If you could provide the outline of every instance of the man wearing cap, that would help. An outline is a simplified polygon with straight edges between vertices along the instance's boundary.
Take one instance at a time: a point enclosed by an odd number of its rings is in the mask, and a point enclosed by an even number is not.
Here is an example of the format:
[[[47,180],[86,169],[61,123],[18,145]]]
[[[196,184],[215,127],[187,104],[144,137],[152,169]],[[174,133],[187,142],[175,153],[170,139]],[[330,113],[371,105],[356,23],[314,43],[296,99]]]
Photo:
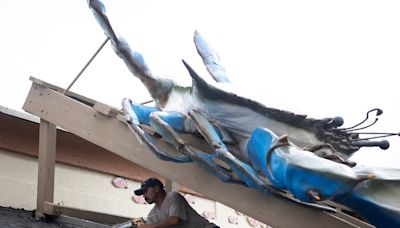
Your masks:
[[[138,226],[140,228],[145,228],[149,227],[154,228],[163,227],[186,228],[219,228],[214,224],[210,223],[204,218],[199,215],[187,202],[183,196],[176,192],[165,192],[163,184],[158,178],[149,178],[142,182],[141,187],[133,192],[137,195],[143,195],[146,202],[150,204],[155,203],[155,205],[148,214],[146,223]]]

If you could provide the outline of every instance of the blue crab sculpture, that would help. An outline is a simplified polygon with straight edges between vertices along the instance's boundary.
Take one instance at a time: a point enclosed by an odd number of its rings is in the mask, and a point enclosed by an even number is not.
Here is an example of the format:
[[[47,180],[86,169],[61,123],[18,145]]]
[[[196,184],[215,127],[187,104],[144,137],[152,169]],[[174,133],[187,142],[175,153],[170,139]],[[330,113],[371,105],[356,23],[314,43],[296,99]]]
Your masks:
[[[376,141],[361,138],[357,131],[366,127],[361,127],[372,112],[379,115],[383,112],[379,109],[374,109],[367,113],[367,118],[359,124],[349,128],[342,128],[343,119],[339,117],[322,119],[315,119],[285,111],[267,107],[257,102],[223,90],[219,87],[218,83],[229,83],[229,79],[219,61],[218,54],[208,44],[198,32],[194,32],[194,40],[197,50],[210,74],[217,83],[210,84],[204,80],[183,60],[193,82],[191,87],[182,87],[168,79],[160,78],[152,74],[140,53],[132,51],[126,41],[115,33],[107,16],[103,3],[98,0],[89,0],[89,6],[111,43],[116,53],[125,63],[129,69],[147,88],[155,103],[155,107],[148,107],[124,98],[122,105],[130,128],[150,149],[160,159],[176,162],[195,162],[224,181],[242,184],[268,194],[272,193],[287,197],[308,205],[318,206],[319,201],[331,200],[350,208],[373,224],[379,226],[400,226],[400,171],[395,169],[381,169],[358,166],[347,157],[364,146],[377,146],[383,149],[389,148],[389,144],[386,140]],[[182,133],[191,134],[203,139],[208,143],[211,152],[202,151],[181,138]],[[154,141],[154,137],[143,129],[143,125],[151,126],[158,134],[173,147],[173,151],[160,149]]]

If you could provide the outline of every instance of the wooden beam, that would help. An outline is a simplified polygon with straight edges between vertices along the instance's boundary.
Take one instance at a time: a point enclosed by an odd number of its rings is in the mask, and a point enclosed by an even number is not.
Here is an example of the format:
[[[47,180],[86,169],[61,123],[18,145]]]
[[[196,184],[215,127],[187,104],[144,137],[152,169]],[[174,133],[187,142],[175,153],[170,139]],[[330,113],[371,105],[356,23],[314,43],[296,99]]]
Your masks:
[[[165,190],[168,191],[177,191],[179,190],[179,186],[178,183],[177,183],[174,181],[168,178],[167,178],[165,182]]]
[[[36,218],[40,219],[44,217],[43,210],[43,203],[47,201],[48,202],[53,202],[54,194],[54,177],[55,167],[56,145],[56,132],[57,130],[55,125],[43,119],[40,120],[39,139],[38,167],[37,197],[37,203]]]
[[[94,105],[96,101],[94,100],[79,94],[69,91],[67,91],[67,93],[65,95],[81,102],[87,105],[92,106]],[[29,79],[30,80],[34,83],[59,92],[62,93],[64,92],[64,89],[60,87],[46,82],[31,76]]]
[[[103,115],[111,117],[115,117],[119,114],[121,114],[122,116],[123,112],[122,111],[109,106],[103,103],[99,102],[95,102],[93,108],[100,113],[105,114]]]
[[[327,212],[304,206],[284,198],[260,193],[250,188],[235,184],[224,183],[217,178],[193,163],[181,164],[159,160],[147,148],[138,142],[124,122],[118,118],[111,118],[98,113],[95,109],[38,84],[33,83],[23,108],[27,111],[61,127],[79,136],[137,164],[161,174],[206,196],[244,213],[274,227],[367,227],[373,227],[365,223],[361,226],[357,226],[345,219],[334,216]],[[158,145],[166,150],[172,147],[158,139]]]
[[[69,207],[55,204],[51,202],[44,202],[43,205],[44,213],[48,215],[58,216],[63,215],[87,220],[100,223],[108,224],[123,223],[121,222],[131,221],[131,218],[122,217],[120,216],[107,214],[98,212]]]

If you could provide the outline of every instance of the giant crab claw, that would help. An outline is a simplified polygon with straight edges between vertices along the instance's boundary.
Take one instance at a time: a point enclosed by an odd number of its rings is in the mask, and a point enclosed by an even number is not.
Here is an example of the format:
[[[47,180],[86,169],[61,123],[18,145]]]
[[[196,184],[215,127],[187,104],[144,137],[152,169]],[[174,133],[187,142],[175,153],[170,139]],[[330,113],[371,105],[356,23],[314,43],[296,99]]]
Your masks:
[[[250,159],[255,168],[266,176],[276,188],[281,189],[288,190],[298,199],[304,202],[312,202],[329,199],[336,196],[350,193],[357,184],[362,181],[374,177],[371,175],[358,176],[350,167],[320,157],[308,151],[302,150],[288,141],[287,137],[278,138],[274,133],[264,128],[256,128],[253,132],[247,146]]]
[[[218,82],[222,83],[226,83],[230,82],[230,81],[227,75],[224,67],[220,65],[220,61],[218,53],[210,46],[206,40],[202,37],[198,31],[194,31],[194,42],[198,53],[202,59],[204,64],[205,65],[207,70],[215,81]]]

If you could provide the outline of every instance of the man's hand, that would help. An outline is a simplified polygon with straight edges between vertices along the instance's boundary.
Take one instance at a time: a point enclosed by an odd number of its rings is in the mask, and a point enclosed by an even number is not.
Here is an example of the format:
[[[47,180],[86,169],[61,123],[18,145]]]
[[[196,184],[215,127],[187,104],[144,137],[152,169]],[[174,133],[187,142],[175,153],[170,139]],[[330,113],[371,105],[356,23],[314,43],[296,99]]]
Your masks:
[[[143,224],[145,224],[145,220],[141,217],[137,218],[132,219],[132,225],[136,225],[133,227],[138,227]]]

